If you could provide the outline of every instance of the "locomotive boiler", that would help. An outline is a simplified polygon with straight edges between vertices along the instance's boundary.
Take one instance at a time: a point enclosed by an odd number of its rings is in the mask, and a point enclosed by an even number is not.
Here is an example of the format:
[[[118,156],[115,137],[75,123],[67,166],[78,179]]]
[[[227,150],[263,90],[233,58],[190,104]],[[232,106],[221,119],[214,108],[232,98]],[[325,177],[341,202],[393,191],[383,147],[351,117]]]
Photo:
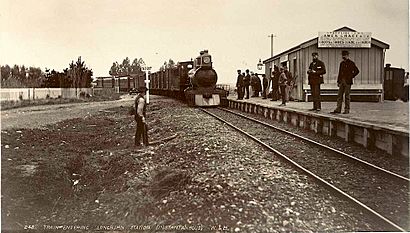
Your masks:
[[[207,49],[200,52],[200,56],[197,57],[194,61],[193,67],[188,73],[189,80],[190,82],[190,86],[184,90],[186,100],[189,106],[213,106],[226,105],[228,92],[222,89],[216,87],[217,79],[218,79],[216,71],[212,68],[212,58]]]

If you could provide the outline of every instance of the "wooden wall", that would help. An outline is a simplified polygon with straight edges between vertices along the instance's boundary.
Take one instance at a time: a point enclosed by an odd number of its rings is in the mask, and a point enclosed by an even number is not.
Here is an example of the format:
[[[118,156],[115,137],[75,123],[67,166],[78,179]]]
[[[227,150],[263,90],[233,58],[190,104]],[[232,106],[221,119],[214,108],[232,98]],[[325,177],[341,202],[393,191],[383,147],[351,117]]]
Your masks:
[[[340,63],[342,60],[341,50],[348,50],[350,53],[350,59],[355,62],[360,72],[355,78],[351,89],[382,89],[383,81],[384,55],[383,49],[372,44],[372,48],[317,48],[317,42],[308,44],[301,48],[282,55],[281,57],[288,55],[288,60],[287,65],[294,76],[297,76],[296,82],[297,86],[293,92],[293,97],[300,100],[304,100],[304,89],[309,89],[308,83],[307,70],[312,60],[312,52],[318,52],[320,61],[321,59],[325,64],[327,73],[324,76],[324,84],[322,85],[322,89],[332,89],[337,90],[337,79]],[[267,63],[267,68],[270,65],[276,65],[280,67],[280,57],[276,57],[271,64]]]
[[[324,82],[330,84],[336,84],[338,75],[340,62],[342,61],[342,56],[341,54],[342,50],[348,50],[350,53],[350,59],[355,62],[360,72],[354,79],[354,84],[382,84],[383,82],[384,53],[382,49],[373,45],[370,49],[366,48],[351,48],[347,49],[343,48],[317,48],[317,44],[315,44],[302,49],[303,54],[302,58],[306,61],[304,66],[306,70],[312,60],[312,52],[319,52],[319,59],[323,61],[325,64],[327,72],[324,77]],[[308,84],[306,71],[303,77],[305,77],[305,84]]]

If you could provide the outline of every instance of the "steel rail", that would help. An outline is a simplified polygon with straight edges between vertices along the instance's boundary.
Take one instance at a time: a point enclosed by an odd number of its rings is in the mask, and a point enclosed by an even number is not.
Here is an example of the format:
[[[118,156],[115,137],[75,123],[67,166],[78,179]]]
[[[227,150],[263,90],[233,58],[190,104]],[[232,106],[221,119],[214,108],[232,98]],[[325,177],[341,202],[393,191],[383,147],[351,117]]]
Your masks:
[[[202,111],[224,123],[250,138],[254,141],[258,143],[274,153],[284,159],[292,165],[306,174],[311,177],[323,184],[327,188],[339,195],[345,198],[349,201],[352,202],[375,217],[379,219],[389,226],[393,227],[395,231],[407,232],[407,231],[379,213],[367,206],[361,202],[338,188],[315,174],[292,160],[288,157],[260,140],[241,129],[235,126],[227,121],[212,113],[205,109],[201,108]]]
[[[219,108],[217,109],[228,112],[247,119],[258,123],[271,128],[298,138],[308,142],[317,146],[321,147],[338,154],[342,155],[355,161],[368,166],[379,171],[381,171],[385,173],[395,177],[402,181],[406,182],[410,182],[410,179],[401,175],[397,174],[393,172],[380,167],[368,162],[358,158],[336,149],[310,139],[294,133],[280,128],[267,123],[247,116],[227,109]]]

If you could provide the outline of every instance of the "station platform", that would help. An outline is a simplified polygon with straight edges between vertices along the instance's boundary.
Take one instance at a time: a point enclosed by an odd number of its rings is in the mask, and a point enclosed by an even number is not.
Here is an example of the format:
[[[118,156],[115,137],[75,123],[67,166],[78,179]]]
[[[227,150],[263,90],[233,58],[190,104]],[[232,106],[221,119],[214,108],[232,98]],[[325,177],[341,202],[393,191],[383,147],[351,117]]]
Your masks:
[[[322,102],[322,111],[309,111],[313,106],[313,102],[300,102],[290,101],[286,103],[286,106],[279,106],[282,101],[270,101],[270,99],[262,99],[262,97],[251,97],[248,99],[238,100],[236,95],[228,96],[229,107],[239,109],[246,112],[251,112],[263,115],[268,118],[274,119],[291,123],[297,127],[301,127],[332,136],[338,136],[346,139],[346,141],[355,141],[367,147],[373,146],[386,151],[390,154],[400,154],[408,157],[409,139],[409,104],[401,101],[367,102],[351,102],[350,114],[334,114],[330,113],[336,108],[336,102]]]
[[[336,107],[336,102],[321,102],[322,110],[318,112],[310,112],[313,114],[324,115],[328,115],[331,117],[349,119],[360,122],[365,122],[376,126],[389,128],[395,130],[409,133],[409,104],[401,101],[386,101],[382,102],[351,102],[350,114],[330,114]],[[248,99],[239,100],[237,101],[255,103],[265,106],[282,108],[286,108],[303,111],[307,111],[313,107],[313,102],[298,102],[290,101],[283,107],[279,107],[281,100],[275,101],[270,101],[270,99],[262,99],[262,97],[251,97]],[[236,95],[229,95],[228,99],[236,101],[237,97]]]

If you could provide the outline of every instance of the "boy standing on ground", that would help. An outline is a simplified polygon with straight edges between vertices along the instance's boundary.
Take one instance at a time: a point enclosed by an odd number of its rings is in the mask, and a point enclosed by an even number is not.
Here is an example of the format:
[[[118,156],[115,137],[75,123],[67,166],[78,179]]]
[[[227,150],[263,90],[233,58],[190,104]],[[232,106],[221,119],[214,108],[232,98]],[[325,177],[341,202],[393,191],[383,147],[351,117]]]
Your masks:
[[[146,87],[141,87],[139,88],[138,89],[138,95],[136,96],[135,103],[135,107],[136,111],[135,116],[136,124],[135,145],[136,147],[140,147],[142,146],[141,141],[142,137],[143,145],[148,146],[148,138],[147,131],[146,118],[145,120],[146,114],[146,102],[145,97],[147,89]]]

